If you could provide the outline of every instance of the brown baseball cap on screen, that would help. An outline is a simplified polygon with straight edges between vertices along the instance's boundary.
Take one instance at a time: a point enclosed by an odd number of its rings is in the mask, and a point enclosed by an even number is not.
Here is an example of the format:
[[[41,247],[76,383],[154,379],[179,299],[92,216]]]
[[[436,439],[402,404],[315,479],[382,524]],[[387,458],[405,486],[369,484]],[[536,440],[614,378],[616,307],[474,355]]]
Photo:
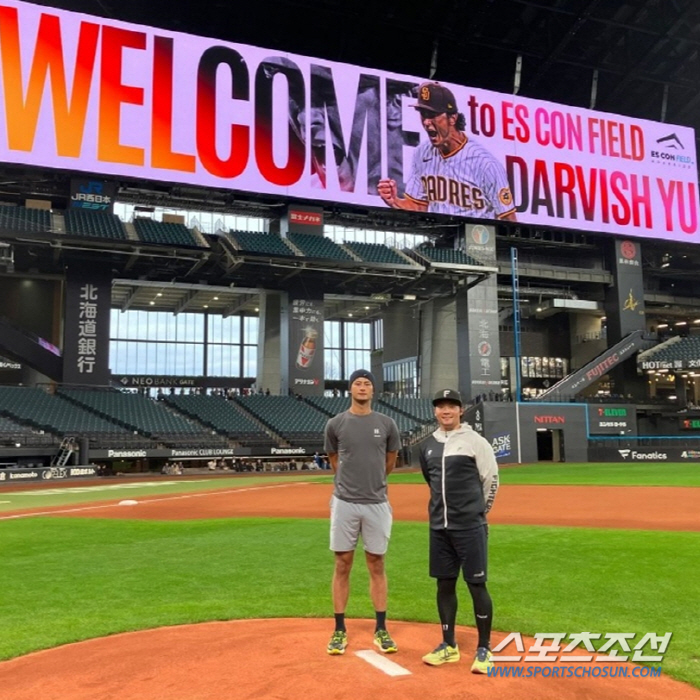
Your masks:
[[[425,82],[418,87],[418,101],[413,107],[418,110],[432,112],[436,114],[446,113],[455,115],[458,111],[454,95],[450,89],[436,82]]]
[[[460,393],[458,391],[451,389],[446,389],[437,392],[434,397],[432,402],[434,406],[443,401],[447,401],[455,403],[461,406],[463,405]]]

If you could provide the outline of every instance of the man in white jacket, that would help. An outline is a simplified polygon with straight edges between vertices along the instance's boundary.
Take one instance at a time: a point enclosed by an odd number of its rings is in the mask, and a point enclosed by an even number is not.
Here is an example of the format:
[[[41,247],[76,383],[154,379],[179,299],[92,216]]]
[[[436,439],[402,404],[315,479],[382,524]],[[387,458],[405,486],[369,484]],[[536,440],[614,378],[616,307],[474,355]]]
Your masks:
[[[479,637],[472,672],[486,674],[492,666],[490,646],[493,606],[486,586],[488,529],[486,515],[492,507],[498,487],[498,467],[492,448],[486,439],[461,422],[463,407],[460,393],[452,389],[444,389],[435,395],[433,402],[439,427],[421,446],[420,459],[423,475],[430,488],[429,518],[430,526],[430,575],[437,580],[437,604],[444,640],[435,650],[423,657],[424,663],[435,666],[459,661],[461,655],[454,635],[458,603],[456,585],[461,570],[472,598],[476,625]]]

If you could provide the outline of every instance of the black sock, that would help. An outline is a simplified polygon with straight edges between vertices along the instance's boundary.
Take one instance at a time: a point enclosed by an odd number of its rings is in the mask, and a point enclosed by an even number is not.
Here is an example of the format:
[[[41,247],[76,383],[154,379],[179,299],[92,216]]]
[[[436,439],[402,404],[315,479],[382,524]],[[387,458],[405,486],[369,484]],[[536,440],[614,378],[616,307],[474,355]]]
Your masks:
[[[472,597],[474,608],[475,619],[479,638],[478,645],[480,647],[490,648],[490,637],[493,613],[493,607],[491,598],[485,583],[468,583],[468,588]]]
[[[346,631],[345,622],[345,613],[334,613],[335,621],[335,631]]]
[[[376,622],[375,631],[382,630],[386,630],[386,611],[375,611]]]
[[[455,633],[455,628],[458,605],[458,601],[456,591],[456,585],[457,579],[437,579],[437,606],[442,628],[443,637],[443,641],[452,647],[456,646]]]

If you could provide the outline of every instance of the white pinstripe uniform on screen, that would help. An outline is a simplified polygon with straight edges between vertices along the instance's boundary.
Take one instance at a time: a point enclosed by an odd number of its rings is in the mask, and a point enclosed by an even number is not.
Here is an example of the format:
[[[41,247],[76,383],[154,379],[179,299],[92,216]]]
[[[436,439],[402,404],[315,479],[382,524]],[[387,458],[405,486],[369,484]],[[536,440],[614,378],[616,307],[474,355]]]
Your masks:
[[[405,197],[423,204],[427,203],[429,212],[480,218],[496,219],[505,217],[515,211],[505,169],[491,153],[470,137],[465,142],[446,156],[428,142],[419,145],[414,156],[412,172],[405,190]]]

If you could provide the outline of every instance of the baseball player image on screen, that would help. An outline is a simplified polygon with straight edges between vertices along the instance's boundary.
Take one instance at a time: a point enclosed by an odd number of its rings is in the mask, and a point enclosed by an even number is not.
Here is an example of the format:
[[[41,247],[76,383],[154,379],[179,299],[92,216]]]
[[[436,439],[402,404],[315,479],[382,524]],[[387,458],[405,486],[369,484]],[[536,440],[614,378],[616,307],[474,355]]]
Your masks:
[[[464,115],[458,111],[455,98],[451,90],[437,82],[425,82],[418,88],[418,101],[414,108],[419,112],[422,125],[428,137],[415,151],[412,169],[403,197],[399,196],[396,181],[392,179],[381,179],[378,185],[378,193],[387,205],[393,208],[487,219],[516,220],[514,203],[504,167],[489,151],[464,133],[466,121]]]

